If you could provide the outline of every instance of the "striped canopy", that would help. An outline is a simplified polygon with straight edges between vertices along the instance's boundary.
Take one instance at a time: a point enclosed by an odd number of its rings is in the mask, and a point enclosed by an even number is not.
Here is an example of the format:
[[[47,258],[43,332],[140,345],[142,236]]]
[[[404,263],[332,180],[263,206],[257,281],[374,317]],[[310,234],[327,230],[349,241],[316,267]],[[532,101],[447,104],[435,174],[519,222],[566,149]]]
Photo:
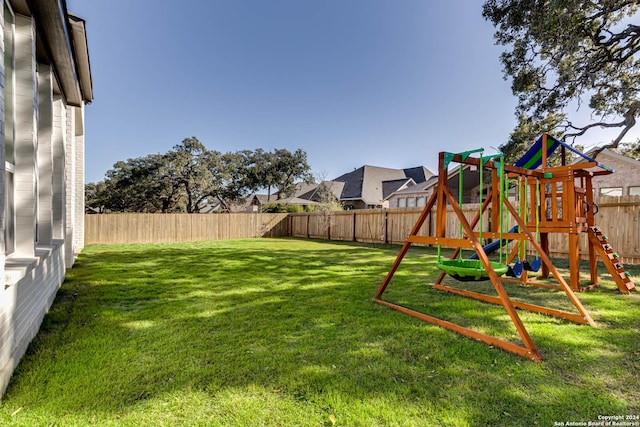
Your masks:
[[[529,149],[514,165],[520,167],[527,169],[537,169],[542,163],[542,145],[543,137],[541,136]],[[568,144],[549,135],[547,137],[547,156],[549,156],[555,151],[558,146],[562,146],[583,158],[589,162],[595,162],[597,166],[607,171],[611,172],[615,171],[613,169],[601,163],[600,163],[574,148]]]

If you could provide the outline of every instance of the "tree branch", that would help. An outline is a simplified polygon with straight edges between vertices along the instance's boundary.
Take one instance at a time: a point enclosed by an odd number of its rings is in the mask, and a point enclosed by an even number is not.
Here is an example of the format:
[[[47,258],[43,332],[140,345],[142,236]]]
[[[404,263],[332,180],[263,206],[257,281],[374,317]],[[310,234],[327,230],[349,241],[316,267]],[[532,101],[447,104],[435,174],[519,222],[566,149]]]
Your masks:
[[[571,138],[574,142],[577,137],[584,135],[589,129],[596,127],[605,128],[611,128],[622,127],[622,128],[617,137],[609,143],[595,149],[595,155],[605,149],[612,148],[617,148],[630,129],[636,125],[636,116],[640,111],[640,101],[635,101],[625,113],[622,121],[613,123],[599,122],[590,124],[583,127],[574,126],[571,122],[568,122],[566,127],[577,130],[579,132],[569,133],[565,133],[565,138]]]

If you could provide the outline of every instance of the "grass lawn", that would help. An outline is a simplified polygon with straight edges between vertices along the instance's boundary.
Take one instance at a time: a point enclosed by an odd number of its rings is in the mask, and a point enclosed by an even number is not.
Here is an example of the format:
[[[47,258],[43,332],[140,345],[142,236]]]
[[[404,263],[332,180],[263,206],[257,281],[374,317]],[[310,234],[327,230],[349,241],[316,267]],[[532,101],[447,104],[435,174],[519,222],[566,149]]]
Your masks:
[[[594,328],[523,311],[521,316],[545,362],[534,363],[376,304],[370,301],[399,249],[292,239],[257,239],[166,245],[87,246],[68,276],[38,335],[19,366],[0,405],[0,425],[251,426],[553,426],[562,423],[598,422],[602,416],[640,416],[640,294],[620,295],[612,281],[578,296],[599,326]],[[515,341],[516,333],[503,308],[433,290],[429,285],[437,277],[435,249],[412,248],[382,298]],[[508,284],[507,291],[523,300],[565,308],[566,297],[557,291]],[[630,269],[638,283],[640,267]]]

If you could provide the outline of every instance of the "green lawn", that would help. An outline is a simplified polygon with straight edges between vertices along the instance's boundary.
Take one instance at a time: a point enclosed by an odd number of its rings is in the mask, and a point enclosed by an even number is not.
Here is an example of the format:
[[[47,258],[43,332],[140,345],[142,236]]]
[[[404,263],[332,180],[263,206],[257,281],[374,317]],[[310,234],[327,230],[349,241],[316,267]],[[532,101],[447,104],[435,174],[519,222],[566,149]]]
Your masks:
[[[551,426],[569,422],[597,422],[601,416],[640,416],[640,295],[620,295],[611,280],[595,290],[578,296],[599,326],[594,328],[523,311],[521,316],[545,361],[534,363],[376,304],[371,300],[399,249],[292,239],[257,239],[168,245],[88,246],[68,275],[51,310],[13,378],[0,407],[0,425],[263,426],[501,426]],[[411,249],[383,298],[511,340],[517,335],[503,308],[433,290],[429,285],[437,276],[435,249]],[[565,308],[565,295],[553,290],[506,285],[508,291],[523,300]],[[640,268],[630,269],[635,278],[640,277]]]

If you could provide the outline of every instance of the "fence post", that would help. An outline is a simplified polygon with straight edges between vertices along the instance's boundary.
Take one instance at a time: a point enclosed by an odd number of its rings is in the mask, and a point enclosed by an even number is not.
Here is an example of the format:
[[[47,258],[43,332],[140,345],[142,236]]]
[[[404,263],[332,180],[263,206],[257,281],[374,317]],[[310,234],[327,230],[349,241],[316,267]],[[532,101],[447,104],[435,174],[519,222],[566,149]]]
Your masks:
[[[356,223],[357,215],[355,210],[354,209],[353,216],[353,241],[355,242],[357,241],[356,236]]]
[[[383,224],[384,230],[384,245],[386,246],[388,243],[388,211],[386,210],[384,210],[384,220]]]

